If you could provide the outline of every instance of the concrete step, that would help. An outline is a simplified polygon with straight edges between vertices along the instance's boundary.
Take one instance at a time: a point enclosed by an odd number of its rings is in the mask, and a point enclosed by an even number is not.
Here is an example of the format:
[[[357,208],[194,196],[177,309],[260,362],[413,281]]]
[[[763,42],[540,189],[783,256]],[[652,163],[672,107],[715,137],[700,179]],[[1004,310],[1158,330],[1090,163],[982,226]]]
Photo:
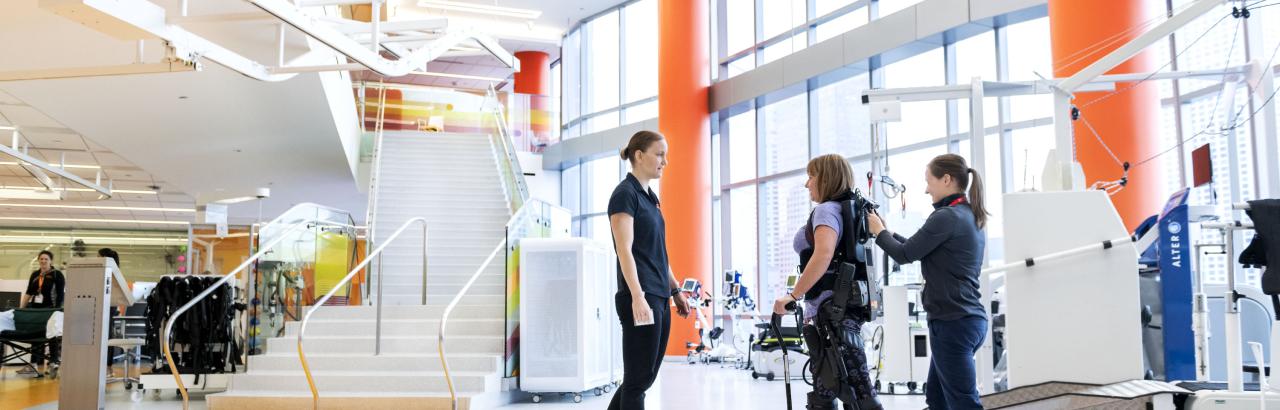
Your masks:
[[[410,276],[394,277],[387,275],[387,281],[383,285],[384,294],[409,294],[399,290],[403,289],[413,289],[412,294],[420,294],[421,276]],[[505,295],[505,283],[492,283],[504,278],[498,275],[488,275],[490,283],[484,284],[478,283],[473,285],[467,295]],[[436,282],[432,282],[428,276],[428,296],[439,295],[456,295],[464,283],[443,284]],[[478,277],[477,282],[482,281]],[[482,274],[481,278],[487,276]],[[373,285],[376,287],[376,280]]]
[[[509,211],[506,204],[498,205],[476,206],[478,205],[458,206],[453,204],[443,203],[428,202],[408,204],[396,204],[399,205],[412,205],[413,211],[423,212],[436,211],[495,211],[500,210],[505,211]],[[397,209],[388,209],[387,212],[397,212]],[[400,212],[406,212],[410,210],[408,209]]]
[[[490,197],[502,197],[500,186],[486,186],[478,191],[475,186],[462,183],[461,184],[421,187],[423,186],[410,186],[380,185],[379,200],[389,198],[399,201],[404,201],[405,205],[422,204],[434,204],[453,205],[462,200],[471,200],[478,201],[477,206],[491,206],[494,205],[486,202],[495,199]],[[380,207],[385,204],[379,202]]]
[[[415,287],[402,287],[400,288],[388,288],[384,289],[383,297],[386,305],[421,305],[421,291]],[[459,302],[459,306],[455,311],[474,305],[483,305],[505,303],[505,295],[497,294],[477,294],[468,292]],[[449,304],[457,293],[450,294],[429,294],[427,300],[428,304]]]
[[[439,319],[444,310],[445,304],[427,305],[383,306],[383,320],[408,320]],[[328,307],[317,310],[312,320],[373,320],[376,316],[376,307],[371,305],[356,306]],[[450,320],[477,319],[488,319],[505,317],[505,303],[497,303],[495,304],[481,304],[469,305],[464,308],[457,308],[451,313]]]
[[[375,339],[373,333],[365,335],[353,336],[311,336],[305,338],[305,350],[310,353],[334,353],[373,354]],[[504,354],[505,337],[500,335],[477,336],[456,335],[449,333],[445,345],[448,353],[485,354],[499,355]],[[419,336],[408,337],[383,335],[382,340],[382,352],[390,354],[404,354],[436,351],[438,343],[436,336],[425,337]],[[271,354],[297,354],[297,337],[286,338],[272,338],[267,340],[267,352]],[[450,325],[454,324],[451,319]]]
[[[389,372],[378,370],[361,370],[357,371],[312,371],[317,390],[323,394],[359,393],[363,394],[380,393],[448,393],[448,387],[443,372]],[[228,392],[310,392],[303,371],[264,371],[260,372],[252,371],[235,376]],[[471,393],[480,393],[497,389],[498,383],[496,372],[454,372],[450,370],[456,391]]]
[[[492,150],[492,143],[487,140],[480,140],[476,141],[466,140],[438,141],[432,141],[428,142],[407,140],[405,141],[398,141],[391,146],[395,150],[386,150],[392,152],[401,152],[404,150],[462,150],[469,149],[476,150],[481,149],[488,150]],[[387,141],[384,142],[382,147],[387,148]]]
[[[306,338],[325,336],[341,336],[355,334],[374,334],[376,330],[376,322],[372,320],[323,320],[313,319],[308,322]],[[415,319],[383,320],[382,333],[384,337],[433,337],[437,336],[440,321],[438,317],[429,319]],[[450,319],[448,331],[450,336],[488,336],[503,335],[505,331],[505,319]],[[300,322],[287,322],[284,337],[296,337]]]
[[[496,172],[485,172],[481,173],[463,172],[452,171],[448,173],[442,173],[432,167],[425,167],[417,172],[386,172],[386,168],[380,176],[380,182],[394,183],[415,182],[428,182],[443,183],[463,181],[489,185],[497,185],[501,184],[501,176]]]
[[[401,203],[396,206],[380,209],[379,218],[393,218],[404,220],[416,217],[441,216],[460,217],[473,217],[492,218],[505,221],[511,214],[505,205],[473,206],[465,206],[449,204],[443,204],[437,205],[429,203],[413,204],[405,204]],[[430,217],[427,222],[431,222]]]
[[[308,365],[312,371],[340,371],[354,369],[377,369],[390,372],[415,371],[423,371],[430,372],[441,371],[442,367],[436,352],[394,355],[384,354],[375,356],[367,355],[313,354],[307,355]],[[502,365],[501,356],[468,354],[449,354],[449,366],[451,371],[476,372],[499,372]],[[249,368],[253,371],[301,371],[301,365],[297,355],[268,355],[249,356]],[[309,325],[308,333],[312,332]]]
[[[461,305],[490,304],[505,303],[505,289],[500,286],[491,287],[479,286],[473,286],[464,296]],[[421,304],[421,291],[419,285],[410,285],[408,286],[385,286],[382,292],[384,297],[401,299],[401,297],[407,298],[412,304]],[[445,289],[429,287],[427,298],[428,304],[447,304],[458,294],[461,289]],[[376,295],[377,291],[376,287],[370,290],[370,295]]]
[[[428,173],[432,170],[447,170],[451,172],[462,174],[497,174],[499,169],[495,158],[488,154],[480,155],[452,156],[428,157],[423,156],[389,157],[383,157],[379,179],[394,174],[415,174]]]
[[[488,247],[491,250],[499,240],[503,239],[501,235],[492,235],[488,238],[482,238],[474,239],[451,237],[443,235],[432,235],[429,231],[428,236],[428,244],[429,255],[442,253],[447,254],[451,253],[472,251]],[[420,235],[416,238],[407,238],[390,243],[384,250],[414,250],[421,251]],[[412,242],[408,239],[417,239]]]
[[[469,279],[470,275],[458,274],[436,274],[428,272],[428,287],[460,287]],[[421,277],[413,274],[394,274],[388,270],[385,277],[384,287],[421,285]],[[489,269],[486,273],[482,273],[477,279],[474,285],[475,287],[486,286],[504,286],[506,282],[505,273],[500,269]]]
[[[489,151],[485,146],[485,149],[476,150],[472,149],[458,150],[421,150],[405,149],[385,152],[383,156],[383,165],[394,164],[403,164],[403,161],[421,161],[421,163],[432,163],[437,160],[462,161],[477,161],[478,164],[487,161],[492,164],[494,160],[493,151]]]
[[[452,410],[451,398],[448,393],[393,394],[388,392],[377,395],[362,393],[346,393],[322,392],[318,402],[314,402],[310,392],[274,392],[238,391],[205,396],[209,410],[267,409],[276,410],[349,410],[353,409],[370,410]],[[495,405],[491,400],[486,404],[472,405],[476,397],[472,394],[459,394],[457,410],[490,409]]]

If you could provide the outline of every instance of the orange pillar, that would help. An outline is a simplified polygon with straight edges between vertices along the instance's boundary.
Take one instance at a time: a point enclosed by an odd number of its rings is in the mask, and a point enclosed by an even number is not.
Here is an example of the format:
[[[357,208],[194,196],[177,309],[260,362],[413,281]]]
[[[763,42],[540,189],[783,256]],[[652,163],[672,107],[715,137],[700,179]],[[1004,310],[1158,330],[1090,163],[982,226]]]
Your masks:
[[[1082,51],[1096,44],[1106,42],[1111,36],[1131,29],[1164,12],[1164,1],[1151,0],[1048,0],[1054,75],[1060,79],[1074,74],[1145,31],[1136,30],[1098,52]],[[1159,112],[1160,102],[1157,83],[1148,82],[1129,89],[1134,83],[1117,83],[1115,89],[1127,91],[1108,96],[1111,92],[1075,93],[1074,104],[1120,160],[1135,164],[1159,152]],[[1160,197],[1163,180],[1158,159],[1137,168],[1131,168],[1127,187],[1111,198],[1127,228],[1132,230],[1148,216],[1159,213],[1165,198]],[[1076,156],[1084,171],[1086,187],[1098,181],[1111,181],[1121,178],[1123,171],[1082,119],[1074,123]],[[1147,73],[1159,68],[1154,54],[1148,51],[1140,54],[1111,70],[1108,74]]]
[[[550,60],[548,53],[537,51],[521,51],[514,54],[520,63],[520,71],[514,73],[514,91],[517,93],[539,95],[551,95]]]
[[[669,147],[668,164],[660,184],[663,213],[666,221],[669,259],[678,281],[693,277],[708,287],[712,285],[711,240],[711,159],[708,98],[709,80],[708,16],[707,1],[659,0],[659,38],[658,77],[659,131],[666,137]],[[699,341],[694,325],[696,318],[684,319],[674,316],[667,354],[684,356],[686,352],[685,343]]]

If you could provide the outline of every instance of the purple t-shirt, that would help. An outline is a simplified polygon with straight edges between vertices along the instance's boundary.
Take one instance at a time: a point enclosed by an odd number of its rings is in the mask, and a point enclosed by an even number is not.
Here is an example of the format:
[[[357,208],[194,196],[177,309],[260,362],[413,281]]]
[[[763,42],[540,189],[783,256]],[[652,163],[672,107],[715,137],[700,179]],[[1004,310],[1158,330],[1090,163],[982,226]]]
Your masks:
[[[827,226],[835,230],[838,238],[842,233],[841,214],[842,210],[841,203],[834,201],[830,201],[819,204],[814,210],[813,215],[813,222],[815,233],[818,226]],[[801,226],[797,232],[793,241],[793,247],[796,253],[801,253],[803,250],[814,246],[808,242],[805,233],[805,226]]]
[[[842,233],[841,213],[842,209],[840,202],[830,201],[819,204],[813,211],[812,222],[816,233],[817,226],[827,226],[835,230],[838,239]],[[832,295],[832,291],[824,291],[815,300],[805,300],[804,320],[809,320],[816,315],[818,306]],[[798,254],[804,250],[813,246],[806,237],[805,226],[801,226],[793,241],[793,248]]]

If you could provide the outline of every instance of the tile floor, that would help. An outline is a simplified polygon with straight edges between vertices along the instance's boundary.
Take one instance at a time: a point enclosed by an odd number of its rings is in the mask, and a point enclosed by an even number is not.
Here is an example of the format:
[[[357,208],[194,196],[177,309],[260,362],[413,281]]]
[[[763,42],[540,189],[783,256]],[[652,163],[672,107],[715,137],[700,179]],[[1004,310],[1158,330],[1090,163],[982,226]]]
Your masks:
[[[785,409],[785,385],[780,381],[753,380],[748,372],[714,365],[691,365],[680,362],[665,363],[661,375],[647,397],[646,404],[649,409],[744,410],[770,410]],[[17,367],[5,367],[0,374],[0,409],[16,409],[57,410],[57,382],[47,378],[36,380],[14,374]],[[140,402],[135,402],[119,383],[108,385],[107,410],[138,410],[181,409],[181,401],[172,391],[148,392]],[[605,409],[612,394],[597,397],[589,393],[583,396],[583,403],[573,403],[571,397],[545,396],[543,403],[534,404],[526,398],[519,402],[498,408],[502,410],[520,409],[529,410],[574,410]],[[885,409],[920,409],[925,407],[923,396],[880,396]],[[803,381],[795,380],[792,384],[793,409],[804,409],[805,393],[810,389]],[[193,393],[190,410],[202,410],[206,408],[202,395]]]

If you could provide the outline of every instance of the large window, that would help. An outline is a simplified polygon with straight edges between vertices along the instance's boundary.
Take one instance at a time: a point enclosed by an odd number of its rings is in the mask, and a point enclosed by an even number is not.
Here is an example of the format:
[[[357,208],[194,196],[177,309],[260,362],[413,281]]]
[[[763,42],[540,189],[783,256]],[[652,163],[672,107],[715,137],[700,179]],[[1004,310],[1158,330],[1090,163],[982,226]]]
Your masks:
[[[836,153],[846,157],[870,153],[871,146],[869,123],[869,111],[861,105],[861,93],[870,86],[868,75],[863,74],[853,76],[819,88],[811,92],[815,101],[812,106],[817,112],[813,126],[817,134],[818,140],[817,154]]]
[[[559,68],[563,95],[562,138],[567,139],[615,128],[619,126],[657,117],[658,29],[658,0],[639,0],[621,5],[582,23],[564,37]]]
[[[585,40],[584,46],[588,80],[586,113],[596,113],[618,105],[620,88],[619,59],[619,13],[614,10],[587,23],[584,30]]]
[[[762,175],[770,175],[793,169],[804,167],[809,157],[808,116],[807,95],[802,93],[762,107],[759,112],[763,139],[761,169]]]
[[[623,41],[623,47],[625,64],[623,68],[627,81],[623,82],[624,92],[624,103],[629,103],[657,95],[658,42],[657,23],[657,0],[642,0],[625,7],[622,14],[625,30]],[[647,118],[656,117],[656,113]],[[635,113],[627,116],[634,117]]]
[[[561,54],[562,80],[563,87],[562,92],[562,100],[564,117],[565,121],[576,120],[581,114],[581,90],[580,86],[581,80],[581,36],[579,31],[574,31],[565,37]],[[577,137],[565,131],[563,138],[567,139]]]
[[[761,205],[760,220],[762,243],[760,266],[761,301],[771,301],[786,293],[785,278],[796,271],[799,264],[799,258],[793,247],[793,241],[798,230],[806,223],[812,203],[807,190],[804,186],[807,175],[797,175],[767,182],[761,185]]]
[[[820,42],[829,39],[867,23],[869,19],[868,9],[864,7],[847,13],[841,14],[833,19],[817,26],[816,31],[816,40]],[[814,0],[816,16],[827,16],[853,4],[856,0]]]
[[[887,123],[887,144],[889,148],[901,147],[947,136],[946,117],[946,104],[943,100],[905,103],[901,107],[902,120]],[[885,69],[885,88],[895,88],[945,85],[945,67],[943,50],[939,47],[889,65]]]
[[[728,160],[730,182],[737,182],[756,178],[757,163],[756,156],[756,131],[755,110],[749,110],[731,117],[727,122],[729,156]]]

